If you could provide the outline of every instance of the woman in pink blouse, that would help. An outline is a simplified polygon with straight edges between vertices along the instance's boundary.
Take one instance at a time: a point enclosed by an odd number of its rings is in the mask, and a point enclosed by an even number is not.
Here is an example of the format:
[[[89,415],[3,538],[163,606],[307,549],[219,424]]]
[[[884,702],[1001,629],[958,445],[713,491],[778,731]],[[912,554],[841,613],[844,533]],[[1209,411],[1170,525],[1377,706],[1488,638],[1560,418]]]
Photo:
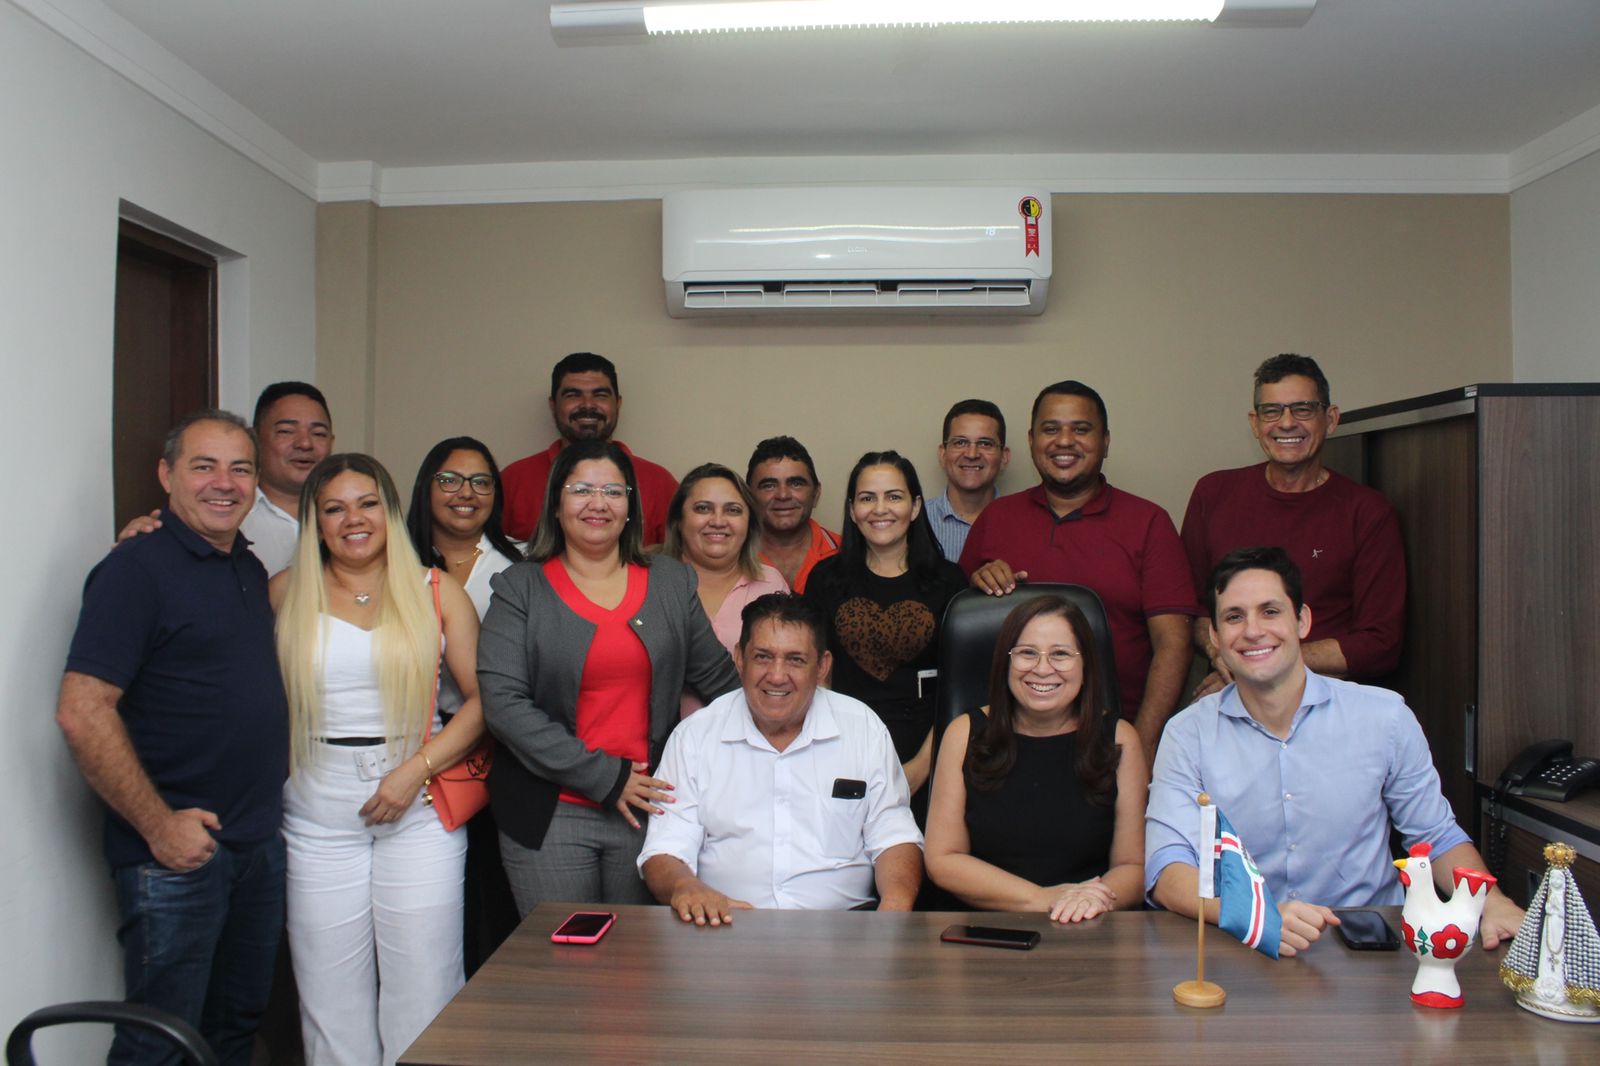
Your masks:
[[[697,574],[699,598],[718,639],[732,654],[739,637],[743,607],[762,595],[791,591],[778,570],[760,562],[759,529],[751,524],[756,502],[743,480],[729,468],[715,463],[705,463],[688,472],[669,503],[667,532],[661,553],[690,565]],[[704,704],[691,692],[684,692],[681,711],[686,716]]]

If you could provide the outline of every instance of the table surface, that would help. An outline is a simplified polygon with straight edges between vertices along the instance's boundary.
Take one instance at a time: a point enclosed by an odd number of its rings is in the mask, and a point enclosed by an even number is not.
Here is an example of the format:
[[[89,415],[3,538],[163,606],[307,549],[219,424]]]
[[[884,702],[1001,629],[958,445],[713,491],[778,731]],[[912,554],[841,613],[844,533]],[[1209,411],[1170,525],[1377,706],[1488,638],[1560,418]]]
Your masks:
[[[1207,976],[1227,990],[1227,1004],[1213,1011],[1181,1007],[1172,1000],[1173,984],[1194,977],[1195,923],[1164,912],[1119,912],[1076,926],[1054,926],[1045,915],[741,911],[730,928],[694,928],[661,907],[618,907],[614,928],[597,946],[553,945],[549,934],[577,906],[545,903],[529,917],[399,1061],[412,1066],[465,1066],[533,1062],[825,1062],[924,1063],[1065,1060],[1100,1063],[1409,1063],[1578,1065],[1600,1062],[1600,1026],[1552,1022],[1520,1009],[1496,973],[1501,954],[1474,947],[1457,966],[1467,1005],[1458,1011],[1417,1008],[1408,999],[1416,964],[1407,952],[1353,952],[1331,934],[1295,959],[1269,960],[1213,928],[1206,931]],[[1038,929],[1044,942],[1029,952],[942,943],[939,932],[958,922]],[[1391,924],[1398,928],[1397,908],[1386,908]]]

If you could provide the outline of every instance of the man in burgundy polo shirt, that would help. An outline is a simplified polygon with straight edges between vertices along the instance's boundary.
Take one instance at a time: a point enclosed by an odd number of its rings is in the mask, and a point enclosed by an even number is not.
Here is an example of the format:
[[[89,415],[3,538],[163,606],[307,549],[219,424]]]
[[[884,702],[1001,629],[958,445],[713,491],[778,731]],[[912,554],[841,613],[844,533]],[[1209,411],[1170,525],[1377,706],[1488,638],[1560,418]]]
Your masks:
[[[1094,389],[1075,380],[1048,385],[1034,401],[1028,438],[1031,455],[1042,481],[1037,487],[995,500],[977,517],[959,561],[974,586],[993,595],[1007,595],[1022,580],[1079,584],[1094,589],[1105,604],[1112,637],[1123,716],[1136,727],[1147,757],[1153,756],[1164,725],[1177,706],[1190,661],[1191,618],[1199,612],[1184,553],[1170,517],[1156,504],[1110,486],[1100,471],[1110,448],[1105,403]]]
[[[567,355],[552,369],[550,412],[561,436],[544,451],[519,460],[502,470],[505,497],[502,523],[508,535],[518,540],[530,540],[542,510],[550,471],[557,456],[571,442],[590,439],[610,440],[618,420],[622,400],[614,363],[595,353],[581,352]],[[616,442],[633,462],[644,525],[643,540],[645,545],[660,544],[665,538],[668,505],[679,483],[667,469],[635,454],[621,441]]]
[[[1208,474],[1196,484],[1183,520],[1182,538],[1197,588],[1202,588],[1215,565],[1230,552],[1243,547],[1272,546],[1284,548],[1303,574],[1305,602],[1312,607],[1313,626],[1302,649],[1308,668],[1325,676],[1371,681],[1396,669],[1402,645],[1406,591],[1405,561],[1397,515],[1382,494],[1322,466],[1323,443],[1339,422],[1339,408],[1331,404],[1328,380],[1313,358],[1285,353],[1267,360],[1255,371],[1253,405],[1247,419],[1267,462]],[[1212,670],[1194,694],[1197,699],[1223,688],[1232,677],[1219,658],[1204,619],[1199,619],[1194,632],[1194,645],[1212,661]]]

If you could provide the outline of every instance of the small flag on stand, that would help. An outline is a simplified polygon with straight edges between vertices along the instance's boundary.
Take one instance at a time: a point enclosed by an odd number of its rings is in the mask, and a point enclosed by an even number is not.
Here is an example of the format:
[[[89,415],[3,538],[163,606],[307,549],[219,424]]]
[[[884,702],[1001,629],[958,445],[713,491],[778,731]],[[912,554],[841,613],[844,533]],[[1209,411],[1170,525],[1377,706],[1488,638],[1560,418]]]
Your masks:
[[[1220,897],[1218,925],[1246,945],[1275,959],[1279,957],[1281,919],[1264,877],[1224,814],[1214,806],[1201,806],[1200,893],[1201,898]]]

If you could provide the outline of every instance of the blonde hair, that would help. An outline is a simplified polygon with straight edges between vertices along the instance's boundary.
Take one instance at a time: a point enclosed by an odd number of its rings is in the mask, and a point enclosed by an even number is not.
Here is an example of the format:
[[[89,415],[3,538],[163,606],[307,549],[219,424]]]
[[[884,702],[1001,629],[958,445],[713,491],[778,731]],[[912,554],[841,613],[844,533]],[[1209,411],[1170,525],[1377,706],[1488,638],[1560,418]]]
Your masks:
[[[292,770],[314,764],[322,727],[323,665],[327,640],[329,602],[325,574],[328,551],[321,538],[317,520],[317,497],[330,481],[347,471],[367,476],[375,482],[383,507],[386,533],[385,570],[373,636],[372,652],[390,749],[416,750],[426,738],[430,726],[440,650],[440,626],[429,585],[418,579],[422,566],[410,542],[393,479],[376,459],[355,452],[329,456],[314,468],[303,486],[299,506],[300,534],[276,623],[278,657],[289,703]]]

